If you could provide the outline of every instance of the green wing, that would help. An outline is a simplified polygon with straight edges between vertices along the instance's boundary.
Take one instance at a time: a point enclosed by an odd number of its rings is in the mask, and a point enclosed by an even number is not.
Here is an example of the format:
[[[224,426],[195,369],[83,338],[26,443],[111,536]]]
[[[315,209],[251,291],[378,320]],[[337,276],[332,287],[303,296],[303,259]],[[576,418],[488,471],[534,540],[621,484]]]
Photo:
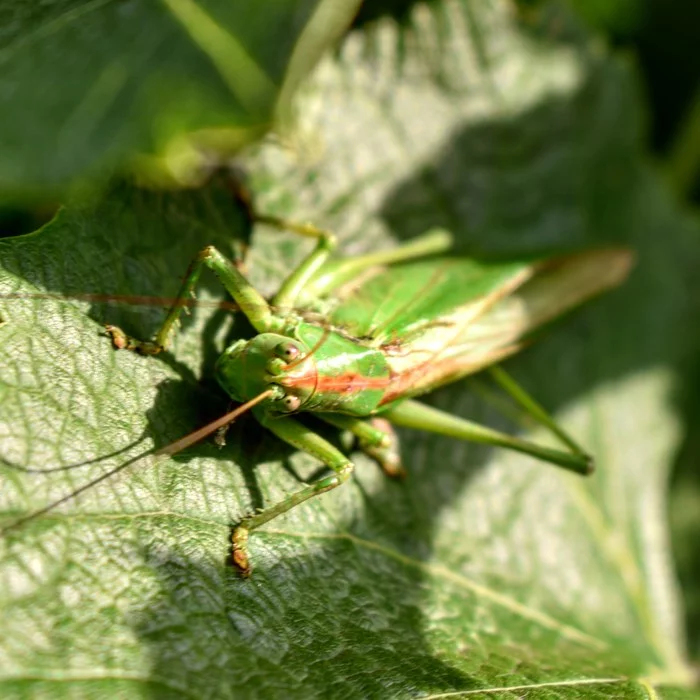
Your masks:
[[[593,296],[620,283],[628,273],[633,257],[629,250],[609,249],[543,259],[502,263],[482,263],[466,258],[441,258],[395,265],[388,268],[375,268],[337,287],[329,297],[326,317],[330,323],[369,345],[384,348],[394,380],[383,402],[421,394],[499,361],[516,351],[530,333]]]
[[[399,264],[384,268],[374,268],[333,290],[327,316],[331,324],[358,338],[370,340],[373,346],[408,340],[424,329],[440,324],[442,319],[452,316],[457,309],[475,304],[481,306],[488,301],[500,298],[519,286],[532,275],[533,267],[530,262],[482,263],[470,258],[440,258]]]

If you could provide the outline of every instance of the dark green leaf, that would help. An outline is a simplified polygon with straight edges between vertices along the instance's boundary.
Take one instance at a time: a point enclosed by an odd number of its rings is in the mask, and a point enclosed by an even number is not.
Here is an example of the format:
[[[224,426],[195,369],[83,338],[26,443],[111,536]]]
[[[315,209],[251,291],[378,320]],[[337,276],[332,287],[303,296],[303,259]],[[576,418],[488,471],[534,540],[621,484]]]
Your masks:
[[[0,173],[0,192],[47,197],[47,191],[62,191],[77,180],[104,179],[111,170],[132,169],[145,178],[192,180],[208,158],[229,154],[266,132],[277,118],[288,121],[291,93],[322,52],[350,22],[360,0],[257,0],[253,2],[225,2],[221,0],[164,0],[158,3],[135,0],[62,0],[38,3],[31,0],[11,0],[0,7]]]
[[[355,452],[356,476],[347,485],[291,512],[252,536],[253,578],[242,582],[228,565],[230,524],[252,509],[290,492],[319,465],[272,440],[251,419],[239,422],[222,451],[207,442],[156,466],[142,463],[9,535],[0,545],[0,693],[4,697],[267,697],[694,698],[698,693],[676,689],[692,680],[685,657],[680,606],[668,554],[664,491],[680,430],[673,398],[677,361],[689,344],[685,275],[698,264],[690,240],[699,224],[680,212],[643,156],[642,111],[631,67],[587,45],[521,32],[505,3],[485,1],[418,7],[404,29],[387,20],[347,38],[339,57],[321,64],[302,105],[302,155],[262,146],[249,162],[260,209],[335,228],[347,255],[394,244],[436,224],[452,228],[464,249],[498,252],[621,244],[638,251],[638,265],[628,284],[563,322],[507,366],[598,458],[599,473],[587,481],[516,455],[412,432],[402,432],[402,450],[410,476],[405,483],[388,482],[372,463]],[[115,322],[144,337],[154,331],[161,316],[70,300],[2,299],[0,341],[0,508],[4,522],[54,499],[153,444],[162,445],[225,411],[227,403],[212,383],[212,362],[235,330],[225,313],[198,308],[169,355],[154,359],[112,350],[97,321]],[[52,224],[36,234],[0,243],[0,292],[173,294],[190,257],[206,243],[231,253],[233,235],[244,229],[225,193],[212,186],[196,193],[165,196],[119,188],[94,207],[66,207]],[[266,293],[274,290],[308,243],[260,229],[247,262],[251,277]],[[511,430],[486,382],[474,379],[435,393],[431,401],[456,413]],[[11,464],[42,469],[99,458],[103,461],[56,474],[21,474]],[[216,293],[216,282],[207,277],[201,299]]]

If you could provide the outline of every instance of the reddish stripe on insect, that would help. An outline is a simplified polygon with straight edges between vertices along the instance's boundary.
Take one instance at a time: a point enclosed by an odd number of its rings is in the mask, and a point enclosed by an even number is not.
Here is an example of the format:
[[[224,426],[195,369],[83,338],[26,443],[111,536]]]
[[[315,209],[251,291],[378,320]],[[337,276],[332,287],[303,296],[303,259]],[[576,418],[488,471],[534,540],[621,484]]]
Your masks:
[[[387,390],[381,400],[380,405],[387,404],[412,393],[411,389],[416,387],[418,380],[431,372],[439,372],[441,378],[447,379],[452,373],[457,374],[461,372],[464,368],[463,363],[456,361],[449,362],[441,361],[438,369],[430,362],[424,362],[417,366],[400,373],[394,373],[390,378],[387,386]]]
[[[316,389],[316,391],[332,393],[358,393],[365,390],[382,390],[387,389],[393,378],[388,376],[376,377],[367,377],[358,373],[345,373],[334,376],[318,375],[310,372],[305,374],[286,376],[280,383],[287,387],[292,387]]]

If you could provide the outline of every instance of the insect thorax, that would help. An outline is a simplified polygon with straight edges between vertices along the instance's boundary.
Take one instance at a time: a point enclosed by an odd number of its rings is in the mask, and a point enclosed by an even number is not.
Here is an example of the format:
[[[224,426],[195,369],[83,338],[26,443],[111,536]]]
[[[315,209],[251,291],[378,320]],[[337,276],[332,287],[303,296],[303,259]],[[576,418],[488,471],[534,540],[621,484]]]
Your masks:
[[[367,416],[378,407],[389,385],[391,373],[384,354],[381,350],[367,346],[358,341],[314,324],[302,322],[296,329],[297,337],[310,349],[310,353],[316,365],[316,389],[303,410],[338,412],[358,416]]]
[[[247,401],[271,387],[276,393],[265,405],[268,414],[291,413],[302,411],[330,411],[365,417],[377,408],[390,382],[390,371],[382,352],[323,327],[302,321],[298,323],[289,335],[262,333],[249,340],[235,341],[220,357],[216,366],[217,379],[225,390],[237,401]]]

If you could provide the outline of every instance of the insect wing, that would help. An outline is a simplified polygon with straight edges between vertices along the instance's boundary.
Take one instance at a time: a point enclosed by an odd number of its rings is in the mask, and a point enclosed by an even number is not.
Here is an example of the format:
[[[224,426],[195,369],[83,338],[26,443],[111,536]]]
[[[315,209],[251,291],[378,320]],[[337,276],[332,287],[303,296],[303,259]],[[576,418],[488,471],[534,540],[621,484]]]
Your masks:
[[[465,331],[466,337],[476,344],[505,344],[519,342],[549,323],[572,310],[590,298],[619,285],[626,278],[633,263],[633,254],[626,248],[588,251],[573,255],[552,258],[541,262],[532,278],[511,294],[503,297]]]
[[[371,270],[367,276],[361,276],[333,291],[339,300],[329,313],[329,321],[355,337],[371,340],[373,345],[402,342],[422,329],[426,329],[453,315],[455,310],[472,305],[479,307],[495,295],[501,295],[523,283],[533,273],[529,263],[517,262],[488,264],[465,258],[440,258],[433,260],[419,261]]]
[[[595,295],[618,284],[627,276],[632,260],[630,250],[610,249],[526,262],[482,264],[468,259],[444,260],[397,266],[340,292],[342,303],[332,312],[331,321],[384,348],[395,380],[384,402],[418,395],[489,366],[516,352],[531,333]]]

